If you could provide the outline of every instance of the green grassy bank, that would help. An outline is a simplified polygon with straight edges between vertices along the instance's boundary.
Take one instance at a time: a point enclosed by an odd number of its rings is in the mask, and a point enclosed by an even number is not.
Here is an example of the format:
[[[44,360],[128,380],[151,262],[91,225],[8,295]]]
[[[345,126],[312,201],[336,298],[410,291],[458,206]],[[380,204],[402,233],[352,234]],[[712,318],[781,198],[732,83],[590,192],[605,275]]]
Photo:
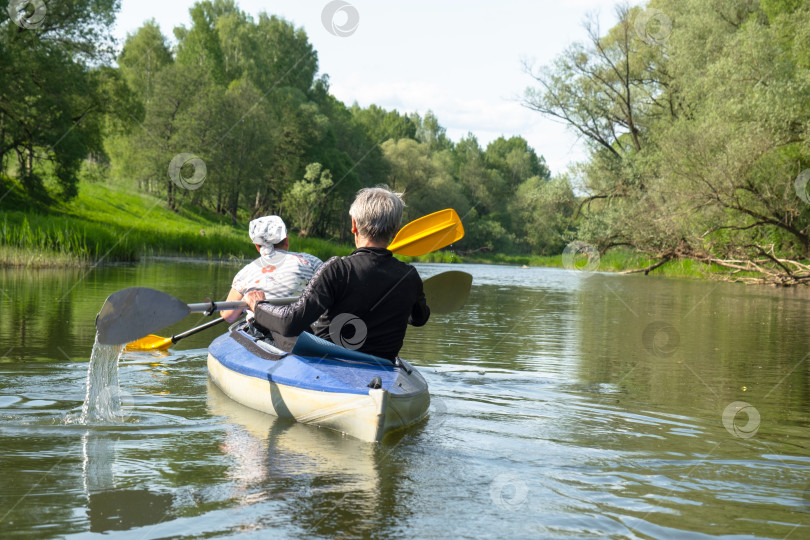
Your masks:
[[[198,209],[170,211],[163,200],[145,194],[133,193],[120,187],[91,183],[82,183],[78,197],[68,203],[47,206],[25,203],[13,186],[0,207],[0,265],[40,268],[69,266],[102,262],[134,261],[144,256],[187,256],[213,259],[254,258],[257,252],[247,236],[247,224],[233,226],[229,217]],[[318,239],[298,238],[293,235],[291,241],[293,249],[312,253],[321,258],[350,253],[351,247]]]

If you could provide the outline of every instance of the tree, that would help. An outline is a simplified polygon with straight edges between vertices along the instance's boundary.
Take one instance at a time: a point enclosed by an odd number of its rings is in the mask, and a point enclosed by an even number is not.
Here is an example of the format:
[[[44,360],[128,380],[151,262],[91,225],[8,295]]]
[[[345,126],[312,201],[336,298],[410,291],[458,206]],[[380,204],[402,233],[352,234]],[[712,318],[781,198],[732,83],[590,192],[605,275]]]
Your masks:
[[[72,198],[77,192],[77,174],[82,161],[89,153],[101,151],[102,118],[106,108],[96,84],[101,78],[93,76],[91,65],[100,64],[109,56],[111,41],[109,29],[120,6],[117,0],[76,0],[69,2],[49,2],[44,17],[31,27],[25,28],[10,20],[6,9],[0,10],[0,71],[4,74],[0,81],[0,166],[5,169],[10,165],[7,156],[12,152],[16,158],[16,173],[30,194],[45,194],[43,179],[54,178],[63,198]]]
[[[574,213],[577,206],[577,201],[567,176],[558,176],[550,180],[539,176],[532,176],[519,186],[511,209],[516,216],[518,238],[529,248],[532,252],[547,255],[559,254],[575,234]]]
[[[291,87],[305,93],[311,89],[318,69],[318,60],[317,53],[309,42],[305,31],[301,28],[296,29],[292,24],[276,16],[269,16],[263,12],[259,16],[253,32],[254,47],[250,52],[250,64],[256,68],[249,71],[249,76],[259,90],[266,93],[275,88],[284,87]]]
[[[332,174],[328,169],[324,169],[320,163],[311,163],[306,168],[304,178],[291,186],[284,196],[283,203],[285,214],[289,216],[292,222],[302,236],[308,236],[311,227],[322,208],[318,203],[322,200],[325,193],[333,184]]]
[[[686,68],[684,58],[674,66],[674,72],[682,82],[693,105],[691,117],[665,125],[658,135],[662,179],[668,187],[670,205],[680,212],[693,211],[695,217],[687,223],[677,223],[694,258],[761,271],[777,282],[789,284],[810,279],[806,270],[793,259],[810,257],[810,212],[796,189],[796,178],[810,163],[806,133],[810,124],[810,108],[804,98],[810,90],[810,83],[806,76],[810,61],[804,47],[795,47],[810,30],[810,6],[777,13],[772,2],[767,19],[763,19],[748,5],[739,5],[729,13],[719,9],[701,19],[704,26],[711,25],[715,33],[724,37],[722,45],[711,51],[701,69]],[[673,36],[673,45],[683,58],[702,54],[692,41],[694,30],[687,27],[681,35]],[[698,8],[694,5],[682,15],[689,21],[697,20]]]
[[[198,130],[194,127],[214,113],[219,106],[219,94],[213,91],[208,72],[204,68],[173,64],[158,73],[155,82],[155,92],[146,110],[145,118],[132,140],[133,149],[121,158],[129,162],[128,170],[137,174],[136,179],[146,186],[153,186],[165,193],[168,208],[177,209],[175,193],[178,189],[168,174],[169,166],[175,156],[181,153],[201,154],[206,142],[212,138],[209,129]]]
[[[422,118],[414,112],[411,116],[411,120],[416,126],[416,137],[417,141],[427,144],[428,148],[433,152],[442,150],[451,149],[453,145],[451,140],[446,135],[446,129],[439,124],[438,120],[433,112],[428,110]]]
[[[194,4],[189,10],[192,21],[192,28],[176,27],[174,33],[178,41],[177,62],[184,65],[192,66],[204,69],[214,83],[222,85],[227,84],[225,69],[225,63],[219,35],[216,29],[216,20],[219,13],[212,2],[205,1]]]
[[[411,139],[401,139],[397,140],[389,139],[381,145],[383,153],[390,166],[390,171],[386,179],[386,183],[392,190],[406,193],[415,192],[424,189],[426,182],[435,172],[430,157],[430,153],[427,145]]]
[[[513,192],[523,181],[535,176],[550,180],[550,172],[543,157],[538,157],[536,153],[522,137],[516,136],[507,139],[501,136],[488,144],[485,153],[485,158],[489,166],[500,171]]]
[[[162,69],[173,63],[172,55],[166,37],[161,33],[155,19],[147,20],[133,35],[128,35],[121,53],[118,58],[118,64],[125,80],[134,93],[143,103],[144,107],[148,105],[154,93],[155,78]]]
[[[506,178],[497,170],[490,167],[485,155],[476,138],[471,132],[466,137],[462,138],[454,147],[453,151],[457,165],[456,174],[460,182],[464,187],[469,199],[481,214],[491,214],[498,211],[501,206],[506,185]]]
[[[791,2],[710,1],[688,0],[677,3],[652,0],[646,9],[619,7],[619,23],[602,38],[595,25],[589,25],[590,46],[574,45],[550,67],[535,74],[540,87],[527,91],[526,106],[563,121],[588,139],[591,151],[588,161],[579,168],[586,196],[581,202],[579,236],[605,249],[626,244],[664,261],[685,257],[723,265],[733,270],[759,271],[766,279],[785,284],[810,281],[810,268],[796,259],[810,256],[810,212],[796,193],[797,177],[810,163],[807,140],[810,112],[806,99],[810,86],[806,74],[810,63],[806,48],[798,45],[810,32],[810,5]],[[654,16],[671,25],[672,32],[659,41],[649,40],[638,25]]]
[[[387,111],[374,104],[365,109],[361,108],[355,102],[350,111],[354,117],[373,141],[380,144],[390,139],[415,139],[417,128],[412,119],[405,115],[400,115],[396,110]]]
[[[279,130],[260,93],[250,81],[243,79],[230,84],[226,91],[220,94],[217,87],[209,88],[209,99],[197,99],[188,113],[179,117],[177,141],[184,141],[183,147],[192,149],[194,153],[205,159],[208,172],[204,187],[191,193],[199,204],[206,197],[213,200],[215,209],[230,216],[233,224],[237,223],[240,206],[247,206],[261,186],[261,179],[278,143]]]

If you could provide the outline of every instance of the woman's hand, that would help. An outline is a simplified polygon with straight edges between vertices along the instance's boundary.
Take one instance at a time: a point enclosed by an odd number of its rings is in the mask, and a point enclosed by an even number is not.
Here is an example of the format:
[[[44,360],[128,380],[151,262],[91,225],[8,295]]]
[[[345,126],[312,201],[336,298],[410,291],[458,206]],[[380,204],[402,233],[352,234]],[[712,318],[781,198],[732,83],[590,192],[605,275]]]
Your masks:
[[[266,299],[264,292],[259,290],[254,290],[245,293],[244,300],[248,305],[250,310],[255,312],[255,306],[257,302]]]

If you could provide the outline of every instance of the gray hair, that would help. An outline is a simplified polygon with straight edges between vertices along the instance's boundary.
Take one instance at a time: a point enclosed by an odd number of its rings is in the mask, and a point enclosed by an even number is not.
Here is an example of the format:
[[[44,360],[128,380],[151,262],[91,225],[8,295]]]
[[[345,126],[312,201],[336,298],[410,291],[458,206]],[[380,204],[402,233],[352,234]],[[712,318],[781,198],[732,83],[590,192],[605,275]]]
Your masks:
[[[356,197],[349,210],[350,216],[354,218],[359,235],[380,242],[389,242],[393,238],[399,227],[405,205],[400,194],[390,191],[387,186],[382,185],[372,188],[364,188],[358,191]]]

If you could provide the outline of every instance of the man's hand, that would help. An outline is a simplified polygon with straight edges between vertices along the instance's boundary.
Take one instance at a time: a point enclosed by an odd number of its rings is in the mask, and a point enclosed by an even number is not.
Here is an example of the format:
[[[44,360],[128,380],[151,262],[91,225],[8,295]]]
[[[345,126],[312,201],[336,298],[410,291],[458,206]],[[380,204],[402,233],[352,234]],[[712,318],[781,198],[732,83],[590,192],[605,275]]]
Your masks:
[[[250,310],[255,312],[255,306],[257,302],[266,299],[264,292],[259,290],[254,290],[245,293],[244,300],[248,305]]]

